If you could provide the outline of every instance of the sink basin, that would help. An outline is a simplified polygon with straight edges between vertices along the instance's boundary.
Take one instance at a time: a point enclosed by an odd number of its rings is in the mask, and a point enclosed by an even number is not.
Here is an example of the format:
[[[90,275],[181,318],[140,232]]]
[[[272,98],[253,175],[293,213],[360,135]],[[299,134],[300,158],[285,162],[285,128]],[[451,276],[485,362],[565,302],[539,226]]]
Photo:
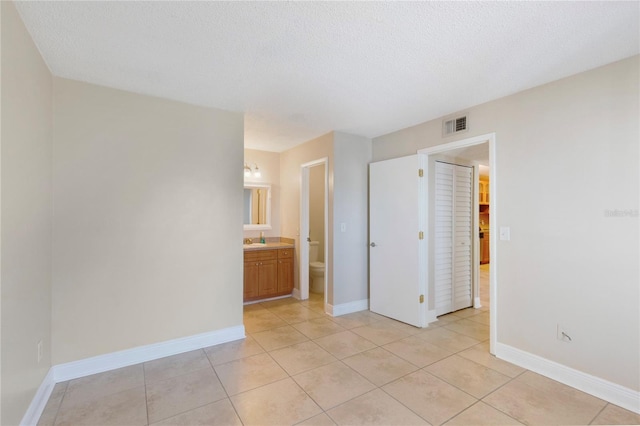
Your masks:
[[[255,247],[266,246],[266,243],[253,243],[251,244],[243,244],[243,248],[248,248]]]

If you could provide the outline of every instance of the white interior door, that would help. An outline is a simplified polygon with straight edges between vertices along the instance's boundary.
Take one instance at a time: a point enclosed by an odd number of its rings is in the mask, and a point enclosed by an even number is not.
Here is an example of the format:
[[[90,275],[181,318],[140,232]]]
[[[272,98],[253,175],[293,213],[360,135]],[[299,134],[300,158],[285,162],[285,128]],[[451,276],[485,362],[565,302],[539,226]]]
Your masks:
[[[420,251],[418,235],[420,228],[420,178],[418,174],[419,164],[418,155],[371,163],[370,166],[370,311],[419,327],[424,327],[425,316],[420,301],[421,288],[419,255]]]
[[[473,257],[472,246],[473,237],[472,228],[473,206],[472,200],[473,176],[471,167],[457,165],[436,161],[435,166],[435,224],[434,257],[435,303],[436,315],[440,315],[468,307],[472,305],[472,261]]]

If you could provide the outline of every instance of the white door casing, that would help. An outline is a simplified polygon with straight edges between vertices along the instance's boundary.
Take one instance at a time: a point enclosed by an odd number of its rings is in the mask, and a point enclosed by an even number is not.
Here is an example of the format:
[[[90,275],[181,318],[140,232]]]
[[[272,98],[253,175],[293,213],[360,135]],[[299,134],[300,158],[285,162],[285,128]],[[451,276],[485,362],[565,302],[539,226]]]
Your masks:
[[[419,327],[424,327],[426,317],[425,304],[421,303],[420,296],[424,294],[424,282],[421,276],[423,264],[420,260],[424,253],[424,240],[418,239],[423,222],[421,218],[423,209],[420,194],[423,178],[419,177],[419,155],[414,155],[370,164],[370,299],[370,311]]]

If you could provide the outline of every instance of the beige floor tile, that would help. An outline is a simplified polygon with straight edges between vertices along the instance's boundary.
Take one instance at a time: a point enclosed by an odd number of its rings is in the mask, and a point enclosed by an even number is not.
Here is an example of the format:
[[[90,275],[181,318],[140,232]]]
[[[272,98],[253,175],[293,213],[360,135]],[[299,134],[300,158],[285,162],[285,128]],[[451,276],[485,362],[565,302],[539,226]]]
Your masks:
[[[225,399],[185,412],[157,423],[153,423],[153,425],[172,426],[209,426],[213,425],[236,426],[242,426],[242,422],[236,413],[229,399]]]
[[[149,423],[153,423],[228,397],[212,368],[207,368],[164,380],[152,382],[146,385]]]
[[[211,368],[209,361],[203,350],[197,350],[171,356],[162,358],[144,363],[144,371],[146,384],[155,381],[164,380],[187,373],[206,368]]]
[[[286,379],[246,392],[231,397],[232,402],[244,425],[291,425],[310,418],[323,412],[320,408],[290,377]]]
[[[292,297],[284,297],[286,298],[282,298],[268,301],[259,303],[261,306],[267,309],[270,309],[285,305],[298,304],[299,300]]]
[[[290,375],[296,374],[334,362],[336,358],[312,341],[308,341],[270,352],[270,354],[279,365]]]
[[[508,382],[511,378],[496,371],[457,355],[452,356],[426,367],[425,370],[434,375],[468,393],[478,398],[481,398]]]
[[[453,352],[464,350],[481,342],[480,341],[460,334],[447,329],[444,327],[435,328],[430,330],[428,329],[422,333],[415,335],[418,337],[425,340],[430,343]]]
[[[413,425],[423,425],[428,424],[426,421],[380,389],[377,389],[358,397],[328,411],[329,416],[338,424],[353,425],[402,425],[406,426]]]
[[[287,373],[272,359],[270,355],[264,353],[215,366],[214,368],[222,384],[229,395],[233,395],[242,392],[280,380],[287,377]]]
[[[480,314],[481,312],[473,308],[467,308],[465,309],[459,310],[451,313],[450,315],[463,319],[466,318]]]
[[[38,421],[37,426],[53,426],[61,403],[69,382],[65,381],[66,382],[57,383],[54,387],[47,403]]]
[[[313,417],[302,422],[296,425],[303,426],[333,426],[337,424],[325,413],[321,413]]]
[[[304,390],[308,394],[313,398],[316,403],[326,410],[372,390],[376,387],[355,371],[341,362],[337,362],[305,372],[292,377]]]
[[[488,340],[490,331],[489,327],[480,323],[472,321],[468,319],[464,319],[454,323],[448,324],[443,327],[447,329],[467,336],[480,341]]]
[[[252,303],[254,304],[249,304],[243,305],[243,311],[244,313],[257,311],[261,310],[265,310],[266,308],[259,303]]]
[[[404,339],[393,342],[383,346],[383,348],[421,368],[436,362],[453,354],[453,352],[439,347],[415,336],[411,336]]]
[[[483,311],[480,314],[468,317],[467,319],[474,322],[477,322],[483,325],[488,326],[490,325],[490,313],[487,311]]]
[[[243,322],[247,333],[254,333],[270,329],[287,325],[287,323],[277,316],[268,310],[262,310],[245,313],[243,317]]]
[[[343,362],[355,370],[367,379],[376,385],[381,386],[412,372],[417,370],[416,366],[406,361],[386,350],[382,348],[375,348],[344,359]]]
[[[56,426],[93,426],[98,425],[102,426],[143,425],[147,425],[147,410],[145,398],[145,387],[142,386],[116,393],[112,393],[93,399],[78,401],[72,404],[65,398],[62,403],[55,422]]]
[[[290,304],[268,309],[268,310],[289,324],[293,324],[317,318],[323,317],[324,315],[308,308],[300,304]]]
[[[291,326],[284,326],[256,333],[251,336],[266,350],[269,351],[277,349],[310,340]]]
[[[318,318],[295,324],[292,326],[309,338],[314,339],[343,331],[345,330],[344,328],[327,318]]]
[[[480,344],[458,353],[458,355],[499,372],[512,378],[516,377],[526,371],[526,370],[508,362],[499,359],[489,353],[488,348],[488,344]]]
[[[72,380],[69,383],[65,392],[64,401],[68,403],[73,404],[84,401],[93,400],[111,394],[121,392],[128,389],[144,386],[144,376],[142,363],[141,364],[125,367]]]
[[[382,389],[433,425],[438,425],[475,403],[476,399],[466,393],[443,381],[423,371],[418,371],[413,373],[386,385]]]
[[[600,411],[607,403],[577,390],[528,371],[484,398],[483,401],[523,423],[528,424],[588,424]]]
[[[265,352],[264,349],[257,343],[253,337],[248,336],[244,339],[238,340],[209,347],[204,349],[204,350],[212,365],[217,365]]]
[[[437,321],[428,324],[430,328],[433,325],[438,325],[442,326],[443,325],[452,323],[460,320],[461,318],[452,314],[448,314],[437,317]]]
[[[410,333],[385,321],[379,321],[369,325],[351,329],[351,331],[371,341],[377,345],[382,345],[408,337]]]
[[[377,316],[369,315],[369,311],[362,311],[335,317],[332,317],[331,320],[335,322],[341,326],[346,329],[350,329],[363,326],[369,325],[380,320]]]
[[[315,342],[339,359],[345,358],[376,347],[374,343],[350,331],[342,332],[316,339]]]
[[[640,415],[617,406],[608,403],[607,405],[598,415],[591,424],[594,425],[640,425]]]
[[[476,426],[493,425],[521,425],[523,424],[505,414],[482,402],[478,402],[461,413],[446,423],[445,425],[467,426],[472,425]]]

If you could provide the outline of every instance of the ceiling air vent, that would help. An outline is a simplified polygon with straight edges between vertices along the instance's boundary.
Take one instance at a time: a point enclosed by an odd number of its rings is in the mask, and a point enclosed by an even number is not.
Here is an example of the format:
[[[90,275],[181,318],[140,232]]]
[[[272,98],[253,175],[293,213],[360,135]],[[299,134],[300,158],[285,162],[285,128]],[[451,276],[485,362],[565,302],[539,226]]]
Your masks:
[[[446,136],[459,133],[464,132],[468,130],[467,123],[467,115],[457,117],[453,118],[450,118],[443,120],[443,136]]]

